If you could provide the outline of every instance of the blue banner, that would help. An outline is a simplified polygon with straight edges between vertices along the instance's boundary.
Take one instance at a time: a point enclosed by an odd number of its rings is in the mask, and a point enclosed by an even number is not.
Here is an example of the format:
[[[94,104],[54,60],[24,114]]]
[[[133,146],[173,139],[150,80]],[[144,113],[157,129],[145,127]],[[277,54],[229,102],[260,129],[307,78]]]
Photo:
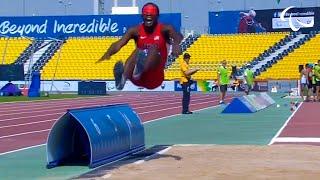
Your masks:
[[[209,12],[209,20],[210,34],[222,34],[237,33],[237,30],[239,22],[239,15],[240,11],[225,11],[221,12]]]
[[[179,81],[175,81],[174,84],[174,91],[182,91],[182,87]],[[193,81],[191,85],[190,86],[190,91],[197,91],[197,81]]]
[[[46,16],[24,17],[0,17],[0,34],[12,37],[26,36],[40,38],[44,38],[51,37],[56,38],[73,36],[71,37],[84,36],[120,36],[124,34],[127,30],[129,28],[142,22],[141,15],[90,15],[86,16]],[[163,23],[171,24],[177,31],[180,31],[181,23],[181,13],[173,13],[171,14],[161,14],[159,21]]]
[[[320,7],[296,8],[292,6],[285,9],[277,9],[257,10],[253,11],[253,10],[241,12],[242,11],[231,11],[213,12],[209,12],[209,20],[210,34],[218,34],[241,33],[273,32],[294,31],[300,31],[304,33],[307,33],[311,31],[320,31]],[[284,14],[283,19],[280,17],[282,13]]]

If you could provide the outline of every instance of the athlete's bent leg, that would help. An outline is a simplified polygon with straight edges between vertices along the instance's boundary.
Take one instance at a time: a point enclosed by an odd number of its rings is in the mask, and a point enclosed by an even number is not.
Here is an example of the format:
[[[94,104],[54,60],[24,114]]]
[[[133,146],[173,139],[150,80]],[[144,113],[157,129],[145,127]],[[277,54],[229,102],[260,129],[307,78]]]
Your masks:
[[[159,52],[157,48],[153,47],[152,47],[147,50],[139,50],[138,54],[137,55],[137,62],[133,72],[133,79],[138,80],[140,79],[142,74],[151,70],[154,69],[158,68],[161,63],[161,57]]]
[[[122,61],[119,61],[115,64],[114,69],[114,74],[116,87],[118,90],[122,90],[124,87],[126,80],[131,78],[135,65],[137,61],[136,57],[137,55],[138,50],[134,50],[127,60],[124,66]]]

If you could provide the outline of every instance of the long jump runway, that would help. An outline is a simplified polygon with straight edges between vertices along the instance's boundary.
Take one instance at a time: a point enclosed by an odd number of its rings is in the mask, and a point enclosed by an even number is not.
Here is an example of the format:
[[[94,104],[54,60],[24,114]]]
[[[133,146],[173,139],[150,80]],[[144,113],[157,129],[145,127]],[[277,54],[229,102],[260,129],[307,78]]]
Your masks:
[[[149,121],[160,118],[181,113],[181,93],[122,93],[109,96],[102,96],[98,97],[56,100],[51,100],[27,102],[5,103],[0,104],[0,154],[16,150],[46,143],[48,133],[55,121],[65,113],[67,109],[71,109],[104,105],[108,105],[122,103],[129,103],[139,115],[143,122]],[[219,100],[218,96],[214,94],[193,94],[191,98],[190,108],[192,111],[214,106],[218,104]],[[232,98],[228,98],[229,101]]]
[[[271,144],[299,144],[316,145],[320,146],[320,103],[314,102],[310,102],[308,103],[302,103],[298,108],[287,121],[279,131],[276,136],[271,142]]]

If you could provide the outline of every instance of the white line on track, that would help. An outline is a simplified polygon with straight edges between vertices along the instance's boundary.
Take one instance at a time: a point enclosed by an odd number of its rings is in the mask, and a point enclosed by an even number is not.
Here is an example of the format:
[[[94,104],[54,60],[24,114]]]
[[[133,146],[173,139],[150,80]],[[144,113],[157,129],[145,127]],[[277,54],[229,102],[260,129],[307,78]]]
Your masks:
[[[39,115],[31,115],[19,117],[8,118],[6,119],[1,119],[0,122],[5,122],[10,121],[17,120],[25,118],[33,118],[47,116],[61,115],[66,112],[64,111],[67,109],[61,109],[61,111],[56,113],[43,114],[43,111],[38,111],[37,114],[41,114]],[[149,101],[145,103],[136,103],[139,104],[146,104],[144,105],[158,103],[157,105],[149,106],[151,105],[139,107],[134,107],[134,109],[140,109],[152,107],[163,106],[164,104],[162,102],[166,102],[161,100],[161,103],[158,102],[151,102]],[[206,100],[213,100],[210,98],[200,98],[192,100],[192,102],[194,102]],[[176,102],[172,103],[167,103],[170,104],[181,104],[181,102],[174,100]],[[87,106],[82,106],[82,105],[78,107],[73,107],[76,108],[84,108]],[[215,101],[207,101],[209,102],[204,102],[206,103],[210,103]],[[173,107],[176,108],[180,108],[180,106],[176,106],[178,107]],[[36,112],[33,111],[33,113],[36,113]],[[145,114],[143,113],[138,113],[141,114]],[[56,110],[57,109],[53,110],[56,111]],[[163,109],[166,110],[168,109]],[[163,110],[158,110],[161,111]],[[20,112],[19,114],[21,114]]]
[[[301,143],[299,142],[306,143],[318,143],[320,142],[320,138],[318,137],[279,137],[275,139],[274,142],[280,142]]]
[[[45,103],[48,104],[66,103],[71,102],[85,101],[89,100],[100,99],[110,99],[116,97],[126,97],[123,95],[114,95],[112,96],[103,96],[87,97],[69,98],[53,99],[41,100],[23,101],[5,102],[1,103],[0,105],[0,109],[5,108],[15,107],[20,106],[27,106],[29,107],[31,105],[37,106],[38,105],[40,106]]]
[[[168,102],[173,102],[177,103],[178,98],[175,99],[163,100],[168,98],[156,98],[158,99],[153,98],[140,100],[136,98],[128,98],[126,99],[120,99],[112,101],[104,101],[98,102],[100,101],[90,102],[86,102],[79,104],[79,103],[75,105],[67,104],[69,105],[55,105],[51,107],[46,105],[45,107],[42,106],[43,108],[30,108],[22,110],[17,109],[15,110],[9,111],[11,110],[4,111],[8,113],[5,114],[0,112],[2,116],[9,115],[13,115],[18,114],[20,115],[26,113],[40,113],[48,111],[53,111],[53,109],[56,111],[60,111],[58,110],[64,111],[69,108],[82,108],[86,106],[91,106],[95,105],[98,106],[104,104],[108,104],[121,103],[121,101],[126,101],[126,103],[131,103],[135,102],[136,104],[143,105],[153,104],[157,103],[156,106],[159,106],[159,103],[157,102],[161,101],[162,102],[161,104]],[[196,98],[198,99],[193,99],[196,100],[201,100],[201,98]],[[16,113],[11,113],[14,112]]]
[[[47,144],[39,144],[41,145],[32,146],[19,149],[15,150],[2,153],[0,153],[0,156],[3,155],[15,152],[19,152],[20,151],[29,149],[45,145]],[[177,114],[166,116],[159,118],[149,121],[143,122],[143,124],[145,124],[161,120],[167,118],[181,115],[182,114],[178,113]],[[219,105],[215,105],[215,106],[208,107],[199,109],[194,111],[195,112],[204,110],[212,108],[219,107]],[[27,134],[38,133],[34,131],[32,132],[20,133],[19,135]],[[48,131],[51,129],[46,129],[44,130],[39,130],[42,132]],[[0,137],[0,139],[4,138],[5,137]]]
[[[179,106],[178,107],[172,107],[172,108],[164,108],[164,109],[160,109],[160,110],[152,110],[152,111],[147,111],[148,112],[138,113],[139,115],[143,115],[143,114],[149,114],[149,113],[160,112],[160,111],[166,111],[166,110],[170,110],[175,108],[180,108]],[[15,125],[0,126],[0,129],[5,127],[11,127],[14,126],[16,127],[20,125],[20,126],[27,125],[28,124],[31,125],[31,124],[36,124],[36,123],[39,123],[40,121],[31,122],[31,123],[15,124]],[[42,116],[48,116],[48,115],[58,115],[59,114],[62,115],[61,113],[54,113],[54,114],[44,114],[44,115],[36,115],[36,116],[30,116],[28,117],[29,119],[30,117],[42,117]],[[208,101],[209,102],[193,103],[192,106],[201,105],[202,104],[212,103],[212,101]],[[48,122],[48,121],[52,121],[52,120],[45,120],[40,122]],[[11,120],[15,120],[13,118],[12,119],[6,119],[11,121]],[[31,133],[35,131],[29,131]],[[3,136],[0,136],[0,139],[1,139],[1,137],[3,137]],[[216,101],[213,101],[214,102],[218,101],[217,99]],[[15,119],[19,119],[19,118],[15,118]],[[21,133],[17,134],[20,135]],[[0,123],[2,120],[0,120]],[[12,135],[15,135],[15,134],[12,134]],[[228,100],[227,98],[226,100]],[[22,135],[24,135],[22,134]],[[203,99],[202,99],[203,100]],[[160,105],[159,105],[160,106]]]
[[[38,133],[43,132],[50,131],[50,129],[44,129],[42,130],[32,131],[21,133],[9,135],[3,136],[0,137],[0,139],[12,137],[24,135]]]
[[[21,117],[17,117],[11,118],[0,120],[0,122],[4,122],[9,121],[18,120],[24,118],[33,118],[46,116],[61,115],[63,114],[63,112],[59,112],[57,113],[43,114],[37,115],[27,116]]]
[[[275,141],[276,139],[281,133],[284,129],[295,114],[300,108],[302,106],[303,102],[301,103],[300,103],[296,110],[292,113],[283,125],[271,140],[268,145],[272,145]]]
[[[34,148],[46,145],[47,144],[38,144],[40,145],[31,146],[19,149],[5,152],[4,153],[0,153],[0,156],[3,155],[12,153],[21,151],[26,150],[33,148]]]
[[[0,120],[0,122],[14,120],[22,118],[29,118],[41,116],[46,116],[44,115],[31,115],[33,116],[29,116],[17,117],[4,119]],[[74,109],[77,108],[83,108],[88,106],[86,105],[92,104],[90,105],[95,105],[100,106],[96,104],[98,103],[96,102],[93,102],[89,103],[77,104],[77,106],[72,106],[72,105],[69,107]],[[66,109],[64,108],[62,109],[61,110],[62,111],[57,113],[45,114],[48,115],[55,115],[64,113]],[[146,100],[145,99],[145,103],[140,103],[141,104],[147,104],[154,103],[149,101],[152,99],[148,100],[150,99]],[[43,111],[32,111],[32,113],[41,113],[45,111]],[[133,101],[128,101],[128,103],[136,102],[139,102],[135,100]],[[115,102],[110,102],[109,100],[108,104],[112,104],[112,103],[114,104]],[[23,113],[17,113],[21,115]],[[30,109],[26,109],[29,111],[30,111]],[[59,111],[61,109],[58,109]],[[57,109],[53,109],[56,110],[57,110]],[[162,97],[161,99],[163,99]],[[158,100],[157,98],[156,100]],[[138,104],[140,104],[138,103],[136,103]],[[59,107],[58,105],[57,107]],[[4,115],[3,113],[2,115]],[[52,112],[52,109],[51,110]]]
[[[164,111],[172,109],[181,108],[180,106],[176,106],[178,107],[173,107],[161,109],[150,111],[139,113],[140,115],[147,114],[151,113]],[[212,103],[212,101],[210,101],[208,102],[195,103],[191,104],[194,105],[207,104]],[[213,102],[215,102],[220,101],[218,100],[214,101]]]
[[[107,103],[112,102],[114,103],[119,102],[117,103],[123,102],[121,103],[126,102],[126,104],[128,100],[133,100],[134,102],[140,100],[135,97],[121,97],[121,98],[114,99],[116,98],[110,99],[105,99],[107,98],[96,100],[91,100],[93,99],[83,101],[81,102],[69,102],[45,104],[46,103],[38,104],[31,104],[26,108],[20,108],[16,106],[11,109],[7,107],[2,110],[4,111],[0,111],[0,113],[4,115],[10,114],[12,114],[8,112],[23,112],[24,110],[26,111],[44,109],[51,109],[55,107],[71,107],[75,105],[82,104],[90,104]],[[143,98],[143,101],[158,100],[164,99],[163,97],[159,98],[151,97],[149,98]],[[3,113],[7,113],[8,114],[3,114]],[[1,109],[1,105],[0,107]]]
[[[35,124],[47,122],[54,121],[58,120],[56,119],[48,119],[50,120],[36,121],[37,122],[24,123],[12,125],[2,126],[0,126],[0,129],[5,128],[17,127],[22,126]]]

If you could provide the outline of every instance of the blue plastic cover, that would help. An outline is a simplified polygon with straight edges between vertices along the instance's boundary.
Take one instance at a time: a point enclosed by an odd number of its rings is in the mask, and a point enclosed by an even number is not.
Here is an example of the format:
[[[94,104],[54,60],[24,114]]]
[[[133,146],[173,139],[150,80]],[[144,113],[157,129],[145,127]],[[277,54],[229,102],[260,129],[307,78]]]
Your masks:
[[[79,109],[70,110],[55,123],[48,137],[47,148],[48,168],[54,167],[69,161],[75,162],[85,158],[90,168],[91,168],[113,161],[117,160],[129,154],[143,150],[145,148],[144,135],[144,128],[138,115],[133,111],[129,105],[125,104],[118,105],[114,105]]]

